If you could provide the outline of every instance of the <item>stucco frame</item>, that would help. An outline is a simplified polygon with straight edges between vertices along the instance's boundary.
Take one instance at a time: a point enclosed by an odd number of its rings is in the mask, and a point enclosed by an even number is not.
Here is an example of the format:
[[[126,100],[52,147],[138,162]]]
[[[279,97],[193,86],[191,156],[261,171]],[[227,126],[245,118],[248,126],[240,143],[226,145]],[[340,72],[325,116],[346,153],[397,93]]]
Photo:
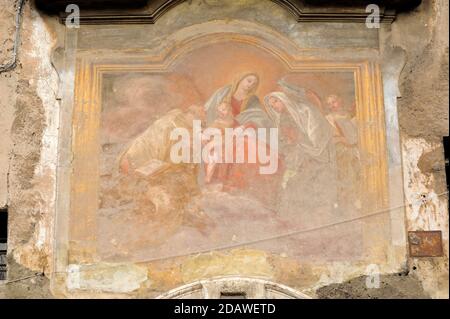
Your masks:
[[[358,121],[361,130],[360,147],[370,154],[377,154],[375,163],[365,168],[366,184],[364,188],[375,195],[371,210],[389,210],[388,186],[389,182],[384,109],[383,84],[379,65],[372,59],[338,61],[305,57],[305,51],[296,47],[274,34],[265,39],[254,35],[246,35],[235,32],[223,32],[218,38],[214,31],[207,35],[193,36],[194,32],[181,41],[176,51],[169,48],[161,49],[159,54],[141,54],[133,52],[109,52],[107,58],[104,54],[95,55],[90,52],[77,52],[77,58],[72,57],[72,67],[74,72],[73,105],[70,124],[71,134],[60,136],[60,144],[71,151],[70,161],[65,161],[68,165],[62,180],[58,179],[58,192],[61,192],[61,185],[70,194],[58,200],[66,209],[58,212],[55,241],[55,275],[51,283],[62,288],[65,270],[72,261],[69,255],[74,247],[80,263],[94,263],[99,261],[91,247],[95,247],[95,215],[97,210],[98,148],[98,129],[102,98],[101,91],[103,75],[110,73],[139,72],[164,72],[181,55],[197,47],[213,41],[239,41],[252,44],[269,51],[282,59],[291,70],[298,72],[353,72],[355,81]],[[84,222],[75,230],[69,228],[69,217],[74,210],[79,213],[76,218]],[[66,102],[70,104],[70,93]]]

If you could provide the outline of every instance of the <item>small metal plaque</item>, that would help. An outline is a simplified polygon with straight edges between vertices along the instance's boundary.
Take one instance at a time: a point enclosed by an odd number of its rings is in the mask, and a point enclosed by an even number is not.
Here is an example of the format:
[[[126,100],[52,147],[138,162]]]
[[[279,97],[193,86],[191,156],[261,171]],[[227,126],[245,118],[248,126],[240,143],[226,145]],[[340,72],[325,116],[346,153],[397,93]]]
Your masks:
[[[410,257],[439,257],[443,256],[442,233],[441,231],[409,231],[408,234],[409,247]]]

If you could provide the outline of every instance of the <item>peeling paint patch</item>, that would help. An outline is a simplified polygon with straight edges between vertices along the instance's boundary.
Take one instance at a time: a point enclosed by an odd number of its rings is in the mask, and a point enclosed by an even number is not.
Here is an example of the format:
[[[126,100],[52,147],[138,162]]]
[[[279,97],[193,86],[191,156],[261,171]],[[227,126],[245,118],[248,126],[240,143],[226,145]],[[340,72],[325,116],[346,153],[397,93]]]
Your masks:
[[[423,230],[427,231],[434,230],[441,230],[444,244],[444,257],[430,258],[410,258],[410,268],[421,282],[425,291],[433,298],[448,298],[449,285],[448,262],[448,213],[447,209],[448,201],[448,194],[442,193],[437,193],[433,186],[441,183],[435,183],[436,174],[421,170],[420,160],[424,155],[434,151],[441,146],[437,143],[429,142],[422,138],[410,138],[403,141],[403,162],[406,208],[408,230]]]
[[[55,99],[58,86],[58,76],[51,62],[52,51],[57,39],[48,28],[48,21],[37,12],[27,7],[26,13],[27,17],[24,21],[24,33],[28,34],[30,41],[24,47],[24,54],[22,61],[26,65],[24,71],[32,72],[30,76],[24,79],[30,89],[37,98],[36,101],[43,104],[35,107],[41,107],[43,111],[43,124],[39,129],[43,130],[39,144],[39,155],[34,158],[35,163],[33,174],[28,180],[39,201],[33,205],[36,212],[36,220],[33,226],[33,233],[30,240],[26,243],[15,246],[13,255],[17,262],[28,268],[35,270],[50,269],[53,227],[53,223],[56,195],[56,177],[59,113],[59,102]]]
[[[448,233],[447,228],[448,222],[447,217],[447,197],[442,194],[437,194],[432,187],[434,178],[433,174],[427,174],[420,171],[418,164],[422,155],[435,149],[440,146],[428,142],[421,138],[413,138],[404,141],[403,146],[404,179],[405,189],[405,196],[407,204],[406,209],[409,227],[409,230],[443,230],[443,239],[448,239]]]
[[[68,274],[67,281],[67,286],[69,290],[80,290],[97,291],[117,293],[128,293],[139,289],[141,284],[147,280],[147,269],[133,264],[122,264],[98,263],[97,264],[81,265],[69,265],[67,270]]]

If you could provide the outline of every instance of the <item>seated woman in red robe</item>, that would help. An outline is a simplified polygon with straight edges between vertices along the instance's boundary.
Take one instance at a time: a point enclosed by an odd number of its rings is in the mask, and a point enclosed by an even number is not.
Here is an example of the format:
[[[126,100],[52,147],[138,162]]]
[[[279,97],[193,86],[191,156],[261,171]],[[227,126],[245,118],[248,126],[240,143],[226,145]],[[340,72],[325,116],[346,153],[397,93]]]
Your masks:
[[[254,94],[259,84],[259,77],[256,73],[248,72],[237,78],[234,84],[226,86],[216,91],[205,105],[209,125],[213,126],[214,121],[220,116],[220,105],[224,103],[229,105],[234,120],[230,128],[241,128],[243,135],[243,143],[239,145],[233,143],[232,155],[235,160],[239,155],[243,158],[243,162],[226,163],[222,161],[215,164],[213,172],[209,171],[209,177],[204,181],[208,184],[221,184],[224,191],[250,192],[267,201],[271,199],[271,195],[275,195],[279,185],[282,174],[282,164],[280,158],[275,159],[279,167],[271,174],[261,173],[263,167],[268,163],[261,158],[257,154],[271,154],[277,152],[277,148],[271,149],[266,135],[262,138],[256,138],[246,133],[245,129],[252,128],[256,133],[258,128],[270,129],[275,127],[263,107],[258,97]],[[252,160],[252,155],[256,150],[256,161]]]

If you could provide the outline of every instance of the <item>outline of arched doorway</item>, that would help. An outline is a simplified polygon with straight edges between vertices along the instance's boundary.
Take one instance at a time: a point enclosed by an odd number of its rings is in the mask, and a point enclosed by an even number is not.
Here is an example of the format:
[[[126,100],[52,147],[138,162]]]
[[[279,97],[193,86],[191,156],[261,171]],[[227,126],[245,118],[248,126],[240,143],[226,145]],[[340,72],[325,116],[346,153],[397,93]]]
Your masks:
[[[196,281],[173,289],[157,297],[157,299],[219,299],[224,295],[241,295],[247,299],[313,299],[311,297],[285,285],[270,281],[261,278],[238,276],[220,276]]]

